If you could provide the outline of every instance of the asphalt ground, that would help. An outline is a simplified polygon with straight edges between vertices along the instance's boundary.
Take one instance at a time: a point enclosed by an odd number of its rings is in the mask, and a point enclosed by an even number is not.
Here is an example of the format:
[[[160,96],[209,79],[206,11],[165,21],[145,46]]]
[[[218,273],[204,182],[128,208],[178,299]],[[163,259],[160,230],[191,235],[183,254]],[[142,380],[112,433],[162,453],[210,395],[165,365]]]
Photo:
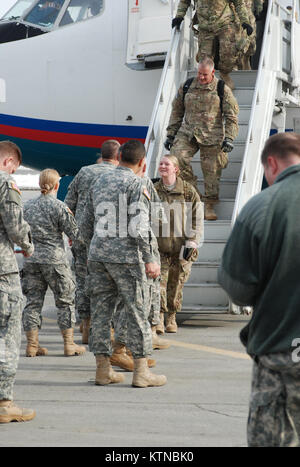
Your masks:
[[[36,417],[32,422],[0,425],[0,447],[104,447],[108,453],[117,452],[117,448],[124,447],[130,452],[130,448],[155,447],[162,451],[168,447],[175,449],[193,447],[247,447],[246,433],[252,364],[239,339],[239,331],[250,319],[246,316],[222,314],[196,315],[181,324],[177,334],[166,334],[162,339],[168,339],[172,344],[168,350],[154,350],[153,355],[157,362],[153,372],[166,375],[169,381],[165,386],[157,388],[135,388],[131,387],[132,373],[125,372],[125,383],[97,387],[94,383],[95,375],[95,358],[90,352],[78,357],[64,357],[62,339],[56,321],[56,313],[52,293],[48,291],[43,310],[43,325],[40,334],[40,344],[48,348],[48,357],[25,358],[25,337],[23,333],[20,361],[16,379],[14,399],[19,406],[31,408],[36,411]],[[76,326],[75,341],[81,343],[81,336]],[[37,195],[25,192],[24,197]]]

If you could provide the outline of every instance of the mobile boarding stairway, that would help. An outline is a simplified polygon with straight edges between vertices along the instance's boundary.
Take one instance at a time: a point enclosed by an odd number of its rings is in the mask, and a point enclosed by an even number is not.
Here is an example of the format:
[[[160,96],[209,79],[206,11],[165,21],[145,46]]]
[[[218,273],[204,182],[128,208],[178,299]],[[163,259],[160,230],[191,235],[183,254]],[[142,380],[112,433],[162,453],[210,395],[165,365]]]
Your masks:
[[[181,319],[193,314],[206,313],[240,313],[244,311],[230,302],[229,298],[217,282],[217,271],[226,242],[238,214],[245,203],[255,194],[261,190],[263,178],[263,171],[260,162],[260,155],[265,141],[272,130],[283,131],[287,128],[286,123],[290,110],[298,110],[300,103],[299,99],[300,55],[297,56],[296,44],[300,43],[300,25],[297,21],[297,6],[295,0],[292,11],[285,9],[275,0],[269,0],[267,15],[262,35],[262,42],[258,70],[252,71],[235,71],[231,75],[235,83],[234,93],[240,106],[239,123],[239,134],[234,144],[234,149],[229,155],[229,166],[223,171],[220,186],[220,201],[216,207],[218,221],[205,222],[204,244],[199,252],[199,259],[193,266],[190,278],[184,289],[184,299]],[[148,176],[156,177],[160,158],[166,151],[163,145],[166,138],[166,129],[170,115],[172,102],[178,88],[187,78],[196,74],[196,63],[194,59],[196,53],[197,45],[190,27],[192,12],[186,16],[180,31],[173,30],[170,46],[166,58],[146,141]],[[192,162],[194,172],[198,177],[198,186],[203,193],[203,178],[198,153]],[[289,129],[295,129],[292,124]]]

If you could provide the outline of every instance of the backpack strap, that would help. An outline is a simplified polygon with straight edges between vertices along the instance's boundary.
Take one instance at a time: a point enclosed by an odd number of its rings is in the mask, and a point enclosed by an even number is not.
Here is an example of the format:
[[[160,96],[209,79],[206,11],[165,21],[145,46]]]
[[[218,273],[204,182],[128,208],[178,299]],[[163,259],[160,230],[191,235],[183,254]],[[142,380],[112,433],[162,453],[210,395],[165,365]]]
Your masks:
[[[194,79],[195,78],[190,78],[184,83],[183,90],[183,101],[184,101],[186,93],[187,93]]]
[[[223,116],[223,104],[224,92],[225,82],[219,78],[217,86],[217,90],[220,101],[220,107],[221,113]]]

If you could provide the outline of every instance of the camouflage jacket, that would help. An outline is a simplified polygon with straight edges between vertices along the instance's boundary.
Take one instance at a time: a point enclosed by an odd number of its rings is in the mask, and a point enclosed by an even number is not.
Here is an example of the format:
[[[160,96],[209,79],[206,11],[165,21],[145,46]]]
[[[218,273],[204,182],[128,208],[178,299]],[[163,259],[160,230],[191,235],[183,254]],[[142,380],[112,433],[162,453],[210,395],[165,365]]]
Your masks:
[[[99,176],[90,192],[79,227],[86,243],[89,248],[89,260],[101,262],[131,264],[155,262],[149,243],[151,198],[141,179],[135,175],[131,169],[119,165],[115,170],[107,172]]]
[[[57,200],[55,196],[50,194],[46,195],[42,195],[25,203],[24,210],[24,217],[31,227],[33,241],[35,249],[34,255],[24,261],[42,264],[65,264],[67,260],[63,233],[65,233],[72,241],[80,239],[79,234],[79,230],[73,214],[67,206],[61,201]]]
[[[164,212],[168,219],[167,230],[159,221],[158,232],[156,228],[154,230],[157,234],[157,239],[160,253],[171,255],[178,255],[182,247],[188,240],[193,241],[200,246],[203,240],[204,222],[203,205],[198,194],[192,185],[178,177],[175,188],[170,191],[166,188],[161,180],[155,183],[154,186],[163,205]]]
[[[101,162],[100,164],[96,164],[88,166],[82,167],[69,186],[67,194],[65,200],[65,202],[70,209],[74,213],[76,221],[79,222],[84,210],[84,208],[89,191],[92,185],[95,178],[102,173],[107,170],[112,170],[116,167],[114,165],[108,162]]]
[[[152,254],[155,259],[155,262],[160,263],[160,257],[158,245],[156,237],[153,231],[153,226],[155,229],[155,225],[158,219],[161,219],[161,222],[166,223],[167,221],[166,217],[164,213],[161,201],[155,188],[150,178],[146,176],[142,180],[142,182],[145,186],[147,190],[151,200],[151,206],[150,221],[151,229],[149,232],[150,249]]]
[[[229,87],[225,85],[223,101],[223,115],[222,117],[220,106],[220,100],[217,90],[217,77],[209,84],[202,86],[197,78],[195,78],[183,99],[183,84],[180,88],[173,102],[171,115],[167,132],[167,136],[176,136],[178,131],[186,135],[191,139],[195,137],[200,144],[207,145],[214,145],[221,144],[225,136],[234,141],[238,133],[238,118],[239,108],[236,100]]]
[[[21,195],[12,177],[8,174],[6,172],[0,171],[0,275],[19,272],[19,271],[14,251],[14,244],[18,245],[22,250],[29,254],[32,254],[34,249],[31,241],[30,228],[29,226],[23,217],[23,211]]]
[[[229,24],[234,22],[235,18],[232,10],[230,7],[230,3],[234,6],[241,23],[248,23],[249,21],[247,10],[245,6],[244,0],[195,0],[195,7],[199,25],[199,29],[212,32],[217,32]],[[191,6],[191,0],[180,0],[178,7],[176,17],[184,17],[188,8]]]

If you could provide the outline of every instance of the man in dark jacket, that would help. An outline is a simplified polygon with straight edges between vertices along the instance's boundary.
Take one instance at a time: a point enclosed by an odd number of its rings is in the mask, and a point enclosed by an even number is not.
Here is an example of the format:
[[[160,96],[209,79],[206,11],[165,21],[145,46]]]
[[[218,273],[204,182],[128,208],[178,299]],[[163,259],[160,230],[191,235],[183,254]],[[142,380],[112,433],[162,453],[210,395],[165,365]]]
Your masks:
[[[244,207],[237,220],[225,249],[219,273],[219,282],[231,297],[233,302],[239,305],[252,305],[253,315],[249,323],[241,332],[241,339],[249,354],[254,360],[254,367],[248,427],[248,446],[300,446],[300,361],[297,348],[300,341],[300,322],[299,318],[300,300],[300,219],[299,215],[300,197],[300,135],[293,133],[282,133],[273,136],[266,142],[261,158],[266,178],[270,187],[253,197]]]

